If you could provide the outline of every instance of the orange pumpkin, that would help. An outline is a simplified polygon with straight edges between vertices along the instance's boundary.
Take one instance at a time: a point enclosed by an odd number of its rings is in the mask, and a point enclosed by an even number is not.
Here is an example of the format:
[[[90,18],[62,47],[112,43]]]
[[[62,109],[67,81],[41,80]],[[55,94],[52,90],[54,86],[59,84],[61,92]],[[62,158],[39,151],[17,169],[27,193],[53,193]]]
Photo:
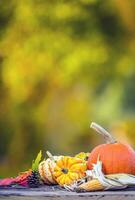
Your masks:
[[[97,162],[98,159],[102,161],[103,171],[106,175],[107,174],[124,173],[131,174],[135,175],[135,152],[129,145],[118,142],[116,142],[110,134],[105,130],[101,127],[95,123],[92,123],[91,127],[94,128],[94,129],[105,137],[108,143],[109,144],[104,144],[100,145],[93,149],[91,153],[90,154],[87,165],[90,170],[92,169],[92,164]]]

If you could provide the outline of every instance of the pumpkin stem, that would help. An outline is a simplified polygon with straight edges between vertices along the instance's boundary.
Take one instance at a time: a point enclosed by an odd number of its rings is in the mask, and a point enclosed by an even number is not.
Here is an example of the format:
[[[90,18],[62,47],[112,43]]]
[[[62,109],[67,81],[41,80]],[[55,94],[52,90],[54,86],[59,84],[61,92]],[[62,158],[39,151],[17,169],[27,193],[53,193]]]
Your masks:
[[[116,143],[117,141],[113,138],[111,134],[102,127],[94,122],[92,122],[90,126],[90,128],[92,128],[97,131],[97,132],[103,136],[107,143]]]
[[[48,151],[46,151],[47,156],[52,160],[54,161],[55,160],[52,154]]]

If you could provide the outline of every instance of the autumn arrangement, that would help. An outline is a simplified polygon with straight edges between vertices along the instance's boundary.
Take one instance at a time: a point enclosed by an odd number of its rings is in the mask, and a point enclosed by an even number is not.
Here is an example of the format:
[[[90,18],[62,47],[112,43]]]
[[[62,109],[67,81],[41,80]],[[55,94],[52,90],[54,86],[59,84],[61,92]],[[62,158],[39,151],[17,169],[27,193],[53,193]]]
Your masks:
[[[0,180],[0,186],[14,186],[18,185],[26,187],[33,188],[42,186],[47,185],[59,185],[69,191],[83,192],[98,191],[113,189],[123,189],[129,186],[135,185],[135,152],[130,145],[121,143],[117,141],[103,128],[97,124],[93,122],[91,126],[95,131],[103,136],[106,142],[105,144],[102,144],[96,147],[89,153],[82,152],[74,156],[74,157],[62,155],[58,156],[53,156],[48,150],[46,153],[48,158],[43,160],[41,150],[34,161],[33,161],[31,169],[20,174],[14,178],[7,178]]]

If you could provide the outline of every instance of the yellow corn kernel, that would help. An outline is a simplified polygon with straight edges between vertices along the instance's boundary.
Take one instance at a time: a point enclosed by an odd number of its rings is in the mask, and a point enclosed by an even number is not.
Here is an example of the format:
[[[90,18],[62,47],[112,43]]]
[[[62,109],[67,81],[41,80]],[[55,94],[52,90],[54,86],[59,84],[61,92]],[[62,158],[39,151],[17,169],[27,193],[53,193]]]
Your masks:
[[[77,191],[82,191],[80,190],[87,191],[93,191],[104,190],[105,188],[99,181],[98,179],[95,179],[91,180],[87,182],[80,185],[77,189]]]

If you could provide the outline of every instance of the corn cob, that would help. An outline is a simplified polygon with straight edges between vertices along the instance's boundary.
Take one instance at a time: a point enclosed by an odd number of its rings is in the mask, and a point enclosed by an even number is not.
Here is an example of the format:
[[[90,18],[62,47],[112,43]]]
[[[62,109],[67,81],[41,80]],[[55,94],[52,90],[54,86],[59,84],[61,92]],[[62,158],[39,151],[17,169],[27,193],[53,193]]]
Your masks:
[[[77,187],[76,191],[79,192],[84,192],[93,191],[104,190],[105,188],[99,181],[98,179],[95,179],[91,180],[87,182],[82,184],[78,187]]]

